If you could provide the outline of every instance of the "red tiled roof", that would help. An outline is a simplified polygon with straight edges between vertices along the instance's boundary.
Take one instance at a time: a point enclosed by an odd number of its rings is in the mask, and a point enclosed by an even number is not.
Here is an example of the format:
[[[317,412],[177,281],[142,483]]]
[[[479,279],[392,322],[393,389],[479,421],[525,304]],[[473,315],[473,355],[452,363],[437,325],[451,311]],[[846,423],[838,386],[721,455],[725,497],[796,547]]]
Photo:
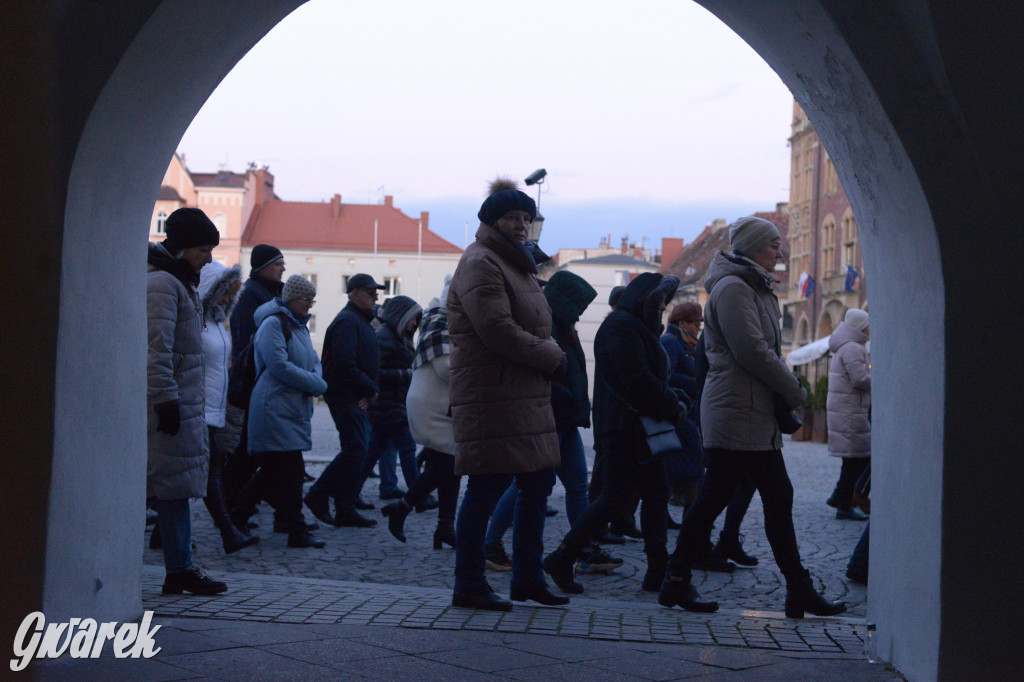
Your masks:
[[[162,200],[180,202],[184,201],[176,190],[172,187],[166,185],[162,185],[158,192],[157,200]]]
[[[217,187],[244,188],[246,175],[226,171],[211,173],[189,173],[196,187]]]
[[[266,242],[281,248],[306,248],[357,251],[372,251],[374,247],[374,220],[377,224],[377,251],[417,252],[418,240],[418,220],[411,218],[392,206],[383,205],[345,204],[279,201],[275,199],[267,201],[255,211],[242,239],[244,247]],[[422,253],[462,253],[461,249],[424,227],[422,234]]]

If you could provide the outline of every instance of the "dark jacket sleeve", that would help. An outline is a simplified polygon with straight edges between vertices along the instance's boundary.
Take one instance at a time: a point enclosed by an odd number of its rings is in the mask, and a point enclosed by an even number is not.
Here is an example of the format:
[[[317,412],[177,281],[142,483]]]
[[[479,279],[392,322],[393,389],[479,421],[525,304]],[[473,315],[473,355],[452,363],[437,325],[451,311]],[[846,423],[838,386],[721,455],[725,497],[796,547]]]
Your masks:
[[[673,421],[679,416],[678,400],[665,380],[655,374],[656,368],[651,366],[642,336],[646,332],[637,325],[614,325],[609,327],[606,349],[617,357],[606,364],[608,369],[605,378],[612,391],[643,416]],[[660,346],[655,346],[660,354]]]
[[[697,398],[697,383],[692,361],[680,341],[670,334],[666,334],[661,337],[661,343],[668,356],[670,377],[668,382],[671,387],[683,390],[692,401]]]
[[[246,285],[239,297],[230,317],[230,329],[232,346],[231,353],[232,364],[241,352],[249,343],[257,329],[254,319],[254,314],[259,303],[255,294],[249,285]]]
[[[362,333],[353,320],[341,319],[330,339],[331,346],[329,356],[331,360],[329,367],[324,367],[324,377],[329,385],[344,385],[360,397],[371,397],[380,393],[380,389],[377,383],[359,367],[358,358]],[[376,344],[376,338],[369,334],[369,338],[361,341]]]

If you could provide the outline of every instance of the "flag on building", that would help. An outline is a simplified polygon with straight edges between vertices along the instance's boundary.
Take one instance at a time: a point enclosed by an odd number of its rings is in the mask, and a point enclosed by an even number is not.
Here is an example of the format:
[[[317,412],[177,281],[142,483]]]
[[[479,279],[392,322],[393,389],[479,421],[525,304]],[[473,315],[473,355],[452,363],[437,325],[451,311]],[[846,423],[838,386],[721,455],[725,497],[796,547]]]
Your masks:
[[[857,271],[851,266],[847,266],[847,270],[845,284],[845,292],[854,292],[854,285],[859,275]]]
[[[803,272],[799,279],[800,296],[803,298],[810,298],[814,291],[816,286],[815,280],[809,276],[807,272]]]

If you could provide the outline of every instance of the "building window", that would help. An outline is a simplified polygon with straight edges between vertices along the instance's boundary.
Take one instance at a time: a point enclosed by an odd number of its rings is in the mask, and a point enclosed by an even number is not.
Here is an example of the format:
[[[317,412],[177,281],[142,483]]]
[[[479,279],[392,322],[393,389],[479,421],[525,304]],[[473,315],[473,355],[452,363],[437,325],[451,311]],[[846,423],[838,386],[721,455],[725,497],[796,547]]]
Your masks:
[[[824,192],[827,197],[833,194],[837,191],[838,183],[837,174],[834,166],[830,159],[826,157],[824,171]]]
[[[212,221],[219,233],[222,237],[226,235],[227,219],[223,213],[218,212],[213,216]]]
[[[155,228],[155,234],[160,235],[165,235],[165,226],[168,215],[166,212],[161,210],[158,213],[156,217]]]
[[[834,269],[835,239],[835,219],[830,215],[825,218],[822,230],[821,264],[820,273],[821,280],[823,280],[830,275],[830,271]]]
[[[843,260],[845,266],[856,267],[856,254],[857,232],[855,220],[853,216],[852,211],[848,209],[843,218],[842,227],[843,249]]]
[[[342,278],[342,293],[346,293],[348,290],[348,283],[350,276],[351,275],[343,275]]]
[[[310,334],[316,333],[316,314],[311,314],[307,323],[307,328]]]
[[[314,288],[318,288],[317,279],[317,274],[313,273],[302,273],[302,277],[308,280],[313,284]]]
[[[401,277],[385,277],[383,283],[385,287],[384,295],[389,297],[399,295],[400,293]]]

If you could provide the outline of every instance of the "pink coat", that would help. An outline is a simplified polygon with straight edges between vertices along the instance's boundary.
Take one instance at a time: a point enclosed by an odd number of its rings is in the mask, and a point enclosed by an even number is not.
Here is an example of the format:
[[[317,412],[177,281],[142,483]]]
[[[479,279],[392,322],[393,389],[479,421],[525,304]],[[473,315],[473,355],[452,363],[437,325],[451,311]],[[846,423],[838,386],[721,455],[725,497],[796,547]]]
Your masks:
[[[841,457],[860,458],[871,457],[871,427],[869,419],[871,400],[871,377],[867,350],[865,344],[868,336],[843,321],[830,337],[829,349],[833,356],[830,367],[827,409],[829,439],[828,446],[830,455]]]

